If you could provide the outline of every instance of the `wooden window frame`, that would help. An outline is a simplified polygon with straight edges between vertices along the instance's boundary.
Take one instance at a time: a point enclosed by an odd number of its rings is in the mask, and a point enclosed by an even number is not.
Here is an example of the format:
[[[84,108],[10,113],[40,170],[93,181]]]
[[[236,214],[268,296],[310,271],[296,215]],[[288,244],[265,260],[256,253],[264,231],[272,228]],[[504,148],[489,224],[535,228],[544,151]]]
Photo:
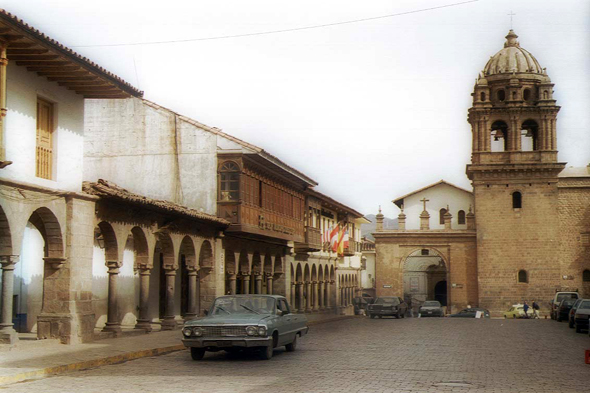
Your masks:
[[[55,121],[55,107],[53,103],[40,97],[37,97],[36,140],[36,153],[35,157],[36,177],[37,177],[49,180],[53,180],[54,164],[54,143]],[[42,108],[46,108],[48,115],[46,121],[43,121],[41,114]],[[42,126],[45,126],[47,133],[46,137],[42,135]]]

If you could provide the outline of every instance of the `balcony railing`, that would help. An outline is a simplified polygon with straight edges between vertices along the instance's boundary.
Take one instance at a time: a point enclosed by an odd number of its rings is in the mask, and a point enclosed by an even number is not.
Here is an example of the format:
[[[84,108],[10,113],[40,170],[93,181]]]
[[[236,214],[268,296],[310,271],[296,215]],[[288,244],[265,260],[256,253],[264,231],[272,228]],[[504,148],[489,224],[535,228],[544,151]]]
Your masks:
[[[306,232],[305,239],[307,244],[310,249],[316,250],[316,251],[321,249],[322,244],[321,243],[321,233],[320,229],[308,226],[306,228]]]
[[[344,247],[344,255],[347,256],[354,256],[356,252],[360,252],[360,243],[352,239],[349,239],[348,247]]]

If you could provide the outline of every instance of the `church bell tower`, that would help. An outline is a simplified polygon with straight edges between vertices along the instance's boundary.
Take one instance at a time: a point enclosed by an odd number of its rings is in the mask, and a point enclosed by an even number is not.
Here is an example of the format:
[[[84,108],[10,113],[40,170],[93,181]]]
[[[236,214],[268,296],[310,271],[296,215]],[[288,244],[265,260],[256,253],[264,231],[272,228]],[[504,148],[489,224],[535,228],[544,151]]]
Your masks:
[[[558,240],[559,228],[557,205],[558,201],[557,177],[566,165],[558,162],[556,120],[559,109],[553,97],[553,84],[546,72],[532,54],[521,47],[513,30],[509,30],[504,48],[491,57],[478,77],[473,92],[473,104],[467,114],[472,130],[472,157],[466,171],[474,189],[477,238],[477,258],[480,306],[497,311],[526,300],[548,299],[560,283],[559,250]]]

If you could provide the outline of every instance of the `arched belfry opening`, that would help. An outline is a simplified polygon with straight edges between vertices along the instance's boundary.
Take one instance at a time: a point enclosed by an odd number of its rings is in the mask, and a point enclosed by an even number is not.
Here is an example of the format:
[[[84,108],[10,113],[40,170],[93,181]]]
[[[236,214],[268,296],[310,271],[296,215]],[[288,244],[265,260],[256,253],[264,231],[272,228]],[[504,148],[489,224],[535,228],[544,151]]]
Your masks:
[[[538,136],[539,128],[537,123],[533,120],[527,120],[521,124],[521,151],[534,151],[538,150]]]
[[[438,300],[444,307],[448,304],[447,281],[448,269],[443,259],[436,249],[430,248],[422,248],[414,251],[408,255],[403,264],[403,273],[404,297],[407,301],[411,301],[414,308],[415,308],[427,300]]]
[[[508,128],[507,124],[503,121],[495,121],[491,127],[490,141],[491,151],[494,152],[503,152],[507,150],[508,132]]]

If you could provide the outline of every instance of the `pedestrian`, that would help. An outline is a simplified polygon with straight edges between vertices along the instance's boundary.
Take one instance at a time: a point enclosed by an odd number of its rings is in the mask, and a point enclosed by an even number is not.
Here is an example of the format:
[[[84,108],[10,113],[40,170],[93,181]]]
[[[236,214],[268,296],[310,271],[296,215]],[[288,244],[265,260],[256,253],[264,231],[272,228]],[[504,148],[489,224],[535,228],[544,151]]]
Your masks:
[[[533,315],[534,319],[539,319],[539,310],[540,308],[538,304],[534,299],[532,305],[533,311]]]
[[[523,309],[525,314],[525,318],[528,318],[528,312],[529,306],[525,300],[524,302]]]

